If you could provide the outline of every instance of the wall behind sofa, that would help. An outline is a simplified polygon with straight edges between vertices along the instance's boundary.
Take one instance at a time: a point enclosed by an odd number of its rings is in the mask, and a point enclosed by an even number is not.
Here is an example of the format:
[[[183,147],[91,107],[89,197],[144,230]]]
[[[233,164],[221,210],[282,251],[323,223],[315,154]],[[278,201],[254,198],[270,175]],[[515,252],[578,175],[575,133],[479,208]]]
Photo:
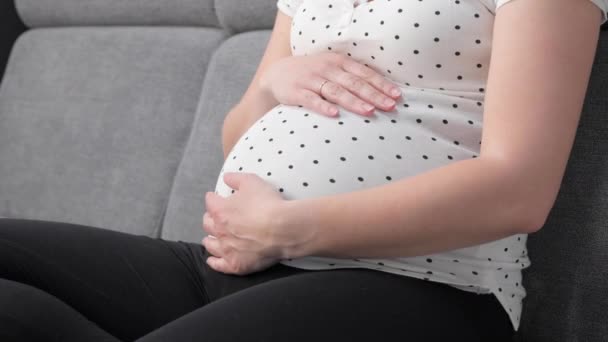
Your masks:
[[[14,1],[0,1],[0,78],[1,80],[5,69],[6,63],[15,40],[20,34],[26,30],[26,27],[18,16],[16,12]]]

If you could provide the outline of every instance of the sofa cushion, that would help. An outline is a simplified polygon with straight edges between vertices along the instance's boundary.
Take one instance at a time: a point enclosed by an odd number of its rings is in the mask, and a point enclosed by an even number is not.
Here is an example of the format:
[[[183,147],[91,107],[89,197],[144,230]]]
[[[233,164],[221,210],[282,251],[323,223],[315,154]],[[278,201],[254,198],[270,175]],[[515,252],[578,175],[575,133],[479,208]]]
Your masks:
[[[217,26],[218,22],[215,14],[213,0],[65,0],[16,0],[17,8],[25,23],[30,27],[88,25],[160,25],[191,26]]]
[[[167,209],[162,236],[166,239],[199,242],[205,234],[202,230],[202,217],[204,213],[204,194],[208,191],[214,191],[219,173],[223,164],[222,130],[224,118],[230,109],[240,100],[251,80],[260,61],[271,32],[266,30],[238,34],[225,41],[212,58],[206,77],[196,120],[183,160],[178,171]]]
[[[0,215],[15,218],[43,219],[91,225],[116,230],[153,236],[158,234],[172,182],[192,125],[208,61],[212,52],[224,37],[221,30],[202,28],[115,28],[59,28],[30,30],[20,37],[12,53],[0,91]]]
[[[608,32],[602,33],[583,111],[574,146],[556,202],[544,227],[538,232],[530,235],[528,241],[529,254],[532,264],[523,273],[523,282],[529,294],[524,301],[519,341],[605,341],[608,334],[608,294],[608,275],[605,271],[608,264],[608,98],[606,91],[608,87]]]
[[[260,0],[254,1],[232,0],[216,0],[216,5],[217,15],[221,26],[230,31],[236,33],[248,31],[272,28],[277,11],[277,0]]]

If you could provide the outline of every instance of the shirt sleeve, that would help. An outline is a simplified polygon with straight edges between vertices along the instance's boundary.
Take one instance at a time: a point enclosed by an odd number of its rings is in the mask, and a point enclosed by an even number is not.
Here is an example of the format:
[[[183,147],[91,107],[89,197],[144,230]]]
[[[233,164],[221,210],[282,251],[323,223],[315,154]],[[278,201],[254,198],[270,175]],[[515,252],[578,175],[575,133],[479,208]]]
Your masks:
[[[300,5],[302,4],[303,0],[278,0],[277,3],[277,8],[288,16],[293,17],[297,10]]]
[[[608,0],[588,0],[590,1],[600,8],[602,12],[602,20],[600,24],[600,25],[606,23],[608,20]],[[495,0],[495,12],[501,6],[513,0]]]

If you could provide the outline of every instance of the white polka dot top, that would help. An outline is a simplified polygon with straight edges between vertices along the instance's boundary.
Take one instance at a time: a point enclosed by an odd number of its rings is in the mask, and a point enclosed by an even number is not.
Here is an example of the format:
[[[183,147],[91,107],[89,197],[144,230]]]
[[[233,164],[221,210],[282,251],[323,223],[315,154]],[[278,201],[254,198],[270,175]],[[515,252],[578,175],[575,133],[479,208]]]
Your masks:
[[[493,22],[497,8],[510,0],[421,0],[417,1],[375,0],[368,2],[353,0],[278,0],[277,8],[291,17],[291,49],[293,55],[305,55],[329,50],[347,55],[373,68],[400,86],[403,94],[393,112],[376,111],[373,117],[365,117],[342,108],[338,117],[331,118],[300,106],[279,104],[255,122],[239,139],[227,157],[217,181],[215,193],[226,197],[235,191],[222,182],[223,172],[248,172],[257,174],[276,187],[286,199],[300,199],[361,190],[427,171],[456,161],[477,157],[480,151],[484,103],[484,92],[491,52]],[[527,234],[518,234],[503,239],[480,245],[423,256],[385,259],[342,259],[310,256],[279,261],[285,265],[307,269],[321,269],[363,267],[447,284],[462,290],[495,295],[509,316],[514,329],[518,330],[525,290],[522,284],[522,269],[531,266],[526,247]],[[608,0],[591,0],[603,9],[605,23]]]

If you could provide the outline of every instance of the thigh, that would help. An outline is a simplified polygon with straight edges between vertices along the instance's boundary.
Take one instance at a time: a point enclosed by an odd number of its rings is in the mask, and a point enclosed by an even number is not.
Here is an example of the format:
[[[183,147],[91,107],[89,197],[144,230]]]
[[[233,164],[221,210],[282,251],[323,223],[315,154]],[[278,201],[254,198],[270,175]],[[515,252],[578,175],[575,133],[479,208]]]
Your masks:
[[[116,338],[99,328],[96,324],[88,320],[78,312],[53,296],[36,288],[20,283],[7,280],[0,278],[0,325],[0,341],[7,342],[80,342],[84,341],[93,342],[120,342]]]
[[[442,284],[363,268],[349,268],[302,273],[256,285],[217,300],[143,337],[139,342],[150,342],[192,340],[200,339],[211,342],[268,341],[400,341],[509,341],[512,332],[508,318],[493,296],[467,292]]]
[[[0,277],[36,287],[61,300],[121,339],[134,339],[205,304],[207,300],[201,279],[191,263],[188,250],[184,244],[117,232],[99,228],[65,223],[34,220],[2,219],[0,223]]]
[[[0,278],[8,279],[33,286],[46,292],[69,305],[104,329],[122,339],[133,340],[210,302],[243,289],[270,280],[308,271],[277,264],[260,272],[244,276],[231,275],[215,271],[206,264],[208,253],[201,244],[169,241],[123,233],[95,227],[50,221],[15,219],[0,219]]]

